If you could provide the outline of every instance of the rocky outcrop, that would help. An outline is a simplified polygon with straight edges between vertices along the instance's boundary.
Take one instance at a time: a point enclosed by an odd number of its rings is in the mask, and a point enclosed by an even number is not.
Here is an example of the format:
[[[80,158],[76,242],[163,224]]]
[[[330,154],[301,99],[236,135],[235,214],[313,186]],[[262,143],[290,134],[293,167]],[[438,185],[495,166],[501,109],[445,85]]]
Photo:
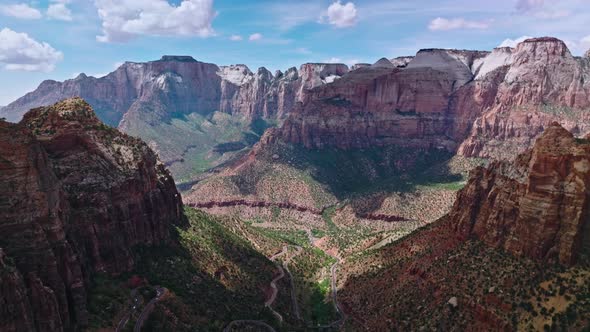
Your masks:
[[[77,96],[85,99],[92,105],[100,119],[110,125],[125,130],[136,117],[153,124],[166,121],[175,116],[194,112],[206,114],[216,111],[241,115],[251,118],[262,117],[264,118],[287,114],[294,103],[302,100],[307,90],[323,84],[329,83],[348,72],[348,67],[343,64],[329,64],[313,63],[303,64],[299,70],[292,68],[284,74],[279,73],[274,77],[264,66],[254,73],[245,65],[220,66],[197,61],[189,56],[163,56],[160,60],[143,63],[127,62],[108,75],[100,78],[91,77],[81,74],[76,78],[63,82],[45,81],[34,91],[15,101],[2,110],[1,115],[6,117],[9,121],[18,121],[26,111],[32,108],[49,105],[63,99]]]
[[[562,41],[548,37],[525,40],[515,49],[503,47],[490,52],[429,49],[422,50],[404,66],[392,67],[382,59],[372,67],[356,68],[333,84],[320,86],[312,90],[301,106],[294,108],[277,135],[285,141],[304,145],[309,148],[321,148],[333,146],[345,149],[372,146],[396,145],[425,148],[442,148],[463,156],[499,159],[511,159],[532,145],[537,137],[550,123],[557,121],[579,137],[590,131],[590,67],[584,59],[573,57]]]
[[[390,60],[390,61],[395,67],[402,68],[406,67],[410,61],[411,62],[414,58],[414,56],[400,56],[402,57],[398,57],[391,59]]]
[[[277,72],[275,76],[263,67],[253,72],[244,65],[221,66],[197,61],[189,56],[164,56],[161,60],[142,63],[127,62],[111,73],[101,78],[89,77],[83,74],[74,79],[63,82],[45,81],[35,90],[0,110],[0,116],[14,122],[19,120],[26,111],[32,108],[52,104],[64,98],[80,96],[91,104],[102,121],[128,134],[144,139],[158,153],[160,158],[181,178],[186,179],[195,174],[186,174],[195,167],[181,155],[190,150],[187,160],[206,157],[208,163],[214,166],[228,158],[212,152],[214,145],[238,141],[242,144],[251,145],[253,138],[248,127],[252,123],[264,123],[260,119],[272,123],[280,122],[297,104],[305,99],[309,89],[332,82],[348,72],[347,66],[342,64],[303,64],[300,69],[292,68],[285,73]],[[229,118],[232,126],[222,123]],[[200,150],[193,148],[200,145]]]
[[[585,139],[577,139],[557,123],[552,123],[536,142],[533,149],[521,155],[513,162],[502,161],[494,162],[486,168],[478,168],[473,171],[465,188],[459,192],[454,206],[449,216],[458,232],[464,236],[474,236],[492,246],[506,250],[516,255],[522,255],[541,260],[555,261],[567,265],[573,264],[583,248],[583,244],[590,241],[590,136]]]
[[[376,68],[394,68],[398,67],[396,66],[389,60],[385,58],[382,58],[380,59],[372,65],[371,66],[371,67]]]
[[[101,123],[87,103],[76,98],[63,101],[52,106],[31,110],[18,125],[0,121],[0,189],[0,282],[0,330],[5,331],[20,331],[24,330],[55,331],[80,329],[87,324],[88,316],[86,292],[92,276],[96,272],[117,274],[131,270],[134,264],[132,248],[137,245],[150,245],[171,243],[171,226],[183,226],[182,202],[170,175],[158,161],[154,153],[141,141],[123,134]]]
[[[472,70],[475,75],[475,79],[478,80],[484,79],[487,74],[492,72],[495,70],[504,66],[508,66],[512,64],[512,57],[513,49],[509,47],[501,47],[497,48],[494,48],[492,52],[484,57],[478,58],[474,60]]]
[[[499,159],[511,159],[532,145],[537,136],[553,121],[557,121],[580,137],[590,131],[590,64],[586,58],[572,56],[564,43],[556,38],[543,37],[525,40],[515,48],[501,47],[488,52],[460,50],[421,49],[415,57],[383,58],[372,65],[358,64],[350,72],[346,65],[309,63],[273,75],[263,67],[254,73],[243,65],[223,67],[199,62],[189,57],[164,56],[161,60],[145,63],[127,63],[102,79],[82,76],[65,82],[45,81],[38,89],[13,103],[0,112],[12,120],[29,107],[56,101],[65,96],[82,95],[95,107],[100,118],[126,132],[144,138],[161,153],[166,163],[182,159],[175,150],[184,151],[193,144],[170,136],[166,125],[176,118],[185,119],[196,111],[198,120],[219,111],[248,119],[286,120],[279,135],[286,141],[312,147],[334,146],[348,148],[393,144],[443,148],[463,156]],[[196,129],[182,134],[190,137],[199,135]]]
[[[427,147],[452,144],[444,135],[446,128],[445,117],[449,113],[448,102],[453,89],[454,83],[445,73],[428,68],[410,68],[403,70],[397,68],[377,67],[356,69],[332,84],[322,86],[311,91],[307,102],[292,111],[280,131],[280,135],[285,141],[297,144],[302,144],[309,148],[319,148],[334,146],[345,149],[389,145],[403,142],[405,146]]]
[[[419,51],[415,57],[407,65],[408,68],[429,68],[446,73],[449,78],[454,82],[453,88],[457,89],[473,79],[473,65],[476,60],[487,55],[487,52],[473,51],[447,50],[445,49],[424,49]]]
[[[503,51],[504,57],[499,56],[499,52],[492,53],[489,57],[496,56],[494,61],[504,65],[485,75],[484,80],[497,80],[497,88],[494,94],[489,96],[493,101],[474,122],[470,133],[458,150],[459,155],[500,159],[511,159],[532,145],[540,133],[553,122],[557,121],[577,135],[583,135],[590,132],[590,70],[571,55],[565,44],[558,39],[545,37],[526,40],[518,45],[513,51],[510,59],[505,61],[508,51]],[[506,73],[498,76],[496,71],[502,71]],[[485,69],[485,63],[480,70]]]

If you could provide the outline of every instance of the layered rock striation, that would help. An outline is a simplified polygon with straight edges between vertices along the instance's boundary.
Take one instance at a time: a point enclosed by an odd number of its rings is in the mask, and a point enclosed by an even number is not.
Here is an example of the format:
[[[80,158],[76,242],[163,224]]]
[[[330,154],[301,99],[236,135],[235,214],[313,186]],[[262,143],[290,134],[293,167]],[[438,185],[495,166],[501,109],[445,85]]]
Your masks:
[[[495,93],[489,96],[493,101],[475,120],[467,137],[458,150],[460,155],[499,159],[510,159],[532,146],[535,140],[552,122],[557,121],[570,131],[581,136],[590,132],[590,68],[584,59],[573,57],[563,42],[557,39],[545,37],[526,40],[518,45],[508,58],[508,50],[492,53],[480,68],[480,72],[488,71],[486,62],[499,66],[482,77],[483,81],[493,79],[496,83]],[[497,71],[504,72],[498,78]]]
[[[536,259],[558,262],[567,265],[573,264],[583,250],[588,252],[588,246],[584,246],[590,239],[590,135],[584,139],[577,139],[569,132],[557,123],[552,123],[536,142],[533,149],[519,156],[514,162],[500,161],[494,162],[486,168],[479,167],[474,170],[465,188],[459,192],[454,206],[449,216],[456,230],[463,236],[474,236],[492,246],[506,250],[514,254],[527,256]]]
[[[299,69],[291,68],[285,73],[278,72],[274,75],[263,66],[254,73],[245,65],[219,66],[214,64],[199,62],[189,56],[163,56],[160,60],[143,63],[127,62],[108,75],[99,78],[91,77],[81,74],[77,78],[61,82],[48,80],[43,82],[36,90],[15,101],[2,110],[2,115],[10,121],[18,121],[27,110],[36,107],[49,105],[65,98],[82,97],[92,105],[101,120],[112,126],[118,126],[125,131],[128,122],[138,118],[153,124],[168,121],[171,117],[193,113],[207,114],[217,111],[253,118],[260,117],[267,118],[288,113],[295,102],[303,100],[307,90],[333,81],[348,72],[348,66],[341,64],[303,64]]]
[[[306,100],[291,112],[279,134],[282,140],[312,148],[336,147],[346,149],[395,144],[405,146],[428,148],[442,148],[463,156],[499,159],[511,159],[532,145],[537,137],[550,123],[557,121],[578,136],[582,136],[590,131],[590,67],[587,59],[573,57],[564,43],[556,38],[543,37],[526,40],[513,49],[505,47],[495,49],[491,52],[426,49],[400,65],[384,65],[383,59],[373,66],[356,68],[333,84],[323,85],[311,90]]]
[[[0,121],[0,243],[0,331],[20,331],[27,330],[50,331],[72,330],[84,327],[88,322],[87,291],[92,275],[98,272],[117,274],[131,270],[134,265],[132,248],[137,245],[153,245],[172,243],[171,226],[183,226],[182,201],[170,175],[146,144],[101,123],[87,103],[77,98],[63,101],[51,106],[31,110],[18,125]]]

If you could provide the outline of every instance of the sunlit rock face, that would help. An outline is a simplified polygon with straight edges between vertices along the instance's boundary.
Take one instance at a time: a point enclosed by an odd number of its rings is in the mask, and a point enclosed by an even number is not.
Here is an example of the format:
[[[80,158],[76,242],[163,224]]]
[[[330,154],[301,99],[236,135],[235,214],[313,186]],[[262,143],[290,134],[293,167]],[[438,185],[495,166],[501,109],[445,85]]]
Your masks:
[[[514,254],[569,265],[574,263],[589,239],[588,230],[590,224],[590,139],[577,139],[569,132],[557,123],[552,123],[536,142],[532,149],[516,158],[514,162],[502,161],[495,162],[485,169],[481,167],[474,170],[467,185],[458,195],[453,209],[449,216],[453,221],[458,232],[465,236],[475,236],[492,246],[504,249]]]

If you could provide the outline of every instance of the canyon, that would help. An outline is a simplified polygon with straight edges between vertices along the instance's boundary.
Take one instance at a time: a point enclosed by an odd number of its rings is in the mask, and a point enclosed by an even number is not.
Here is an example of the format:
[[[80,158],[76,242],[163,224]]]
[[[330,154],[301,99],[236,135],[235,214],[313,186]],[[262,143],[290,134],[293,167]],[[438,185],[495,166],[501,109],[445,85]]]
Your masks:
[[[0,115],[10,121],[16,121],[31,108],[51,104],[65,98],[79,96],[88,101],[105,123],[146,141],[168,167],[179,183],[192,183],[208,176],[206,171],[240,158],[257,142],[268,127],[277,127],[276,136],[287,142],[315,149],[329,147],[348,149],[393,145],[427,149],[436,148],[467,157],[502,159],[511,159],[531,146],[540,133],[555,120],[580,137],[590,132],[588,112],[590,105],[590,56],[574,57],[561,40],[549,37],[527,39],[514,48],[502,47],[487,51],[423,49],[413,56],[390,59],[383,58],[372,64],[355,65],[310,63],[273,73],[263,67],[254,72],[244,65],[219,66],[198,61],[189,56],[163,56],[160,60],[143,63],[127,62],[108,75],[96,79],[82,74],[66,82],[45,81],[35,90],[3,108]]]
[[[578,330],[589,323],[587,300],[589,276],[587,272],[590,234],[589,201],[590,143],[589,139],[577,139],[557,123],[553,123],[543,133],[532,148],[517,157],[515,162],[499,161],[473,170],[467,183],[458,193],[456,202],[449,213],[435,222],[370,255],[361,256],[346,262],[347,280],[342,286],[343,306],[363,320],[353,323],[353,329],[365,328],[369,330],[442,328],[468,330],[534,330],[556,328]],[[383,300],[374,300],[374,289],[380,289]],[[564,301],[567,305],[556,308],[555,301]],[[391,298],[400,299],[395,304],[386,305]]]
[[[263,67],[254,72],[244,65],[219,66],[198,61],[189,56],[163,56],[160,60],[143,63],[128,62],[102,78],[81,75],[65,82],[45,81],[35,90],[0,110],[0,151],[0,304],[0,331],[46,331],[114,329],[120,321],[153,330],[228,330],[255,327],[297,331],[320,326],[337,330],[582,330],[590,324],[590,125],[590,55],[573,57],[563,41],[550,37],[526,39],[514,48],[501,47],[488,51],[421,49],[416,55],[354,65],[309,63],[274,74]],[[148,317],[133,317],[135,312],[145,312],[141,302],[150,303]]]

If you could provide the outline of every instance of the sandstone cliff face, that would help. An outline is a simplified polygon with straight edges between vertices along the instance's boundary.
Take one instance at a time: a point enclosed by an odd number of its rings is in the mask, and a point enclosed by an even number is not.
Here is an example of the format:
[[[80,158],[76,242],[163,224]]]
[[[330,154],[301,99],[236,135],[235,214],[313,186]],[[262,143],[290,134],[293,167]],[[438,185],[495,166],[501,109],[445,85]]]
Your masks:
[[[401,56],[403,57],[398,57],[391,59],[390,60],[390,61],[395,67],[402,68],[407,66],[409,62],[411,62],[414,58],[414,56]]]
[[[302,144],[309,148],[320,148],[331,146],[342,148],[357,148],[401,143],[405,145],[422,147],[441,146],[453,144],[443,136],[447,126],[445,119],[449,112],[448,101],[453,89],[454,82],[444,73],[428,68],[403,69],[380,67],[361,68],[349,73],[336,82],[312,90],[306,102],[293,110],[281,129],[280,134],[283,139],[291,143]]]
[[[5,331],[36,330],[41,331],[70,330],[85,326],[87,322],[86,291],[92,274],[99,271],[114,274],[130,270],[133,266],[132,247],[139,244],[160,244],[170,241],[170,226],[183,224],[181,199],[168,172],[158,163],[155,155],[144,143],[103,125],[96,117],[89,105],[80,99],[70,99],[49,107],[35,109],[28,113],[18,125],[0,121],[0,213],[3,217],[0,221],[0,285],[0,303],[4,303],[0,312],[0,330]]]
[[[586,139],[577,139],[557,123],[552,123],[536,142],[533,149],[519,156],[513,163],[505,161],[494,162],[487,168],[478,168],[473,171],[467,185],[458,195],[453,209],[449,216],[458,232],[465,236],[474,236],[495,247],[502,248],[517,255],[523,255],[542,260],[556,261],[568,265],[574,263],[583,248],[583,243],[590,239],[590,141]]]
[[[83,74],[74,79],[63,82],[45,81],[35,90],[4,108],[1,115],[6,117],[10,121],[18,121],[27,110],[36,107],[49,105],[63,99],[78,96],[87,100],[95,109],[100,119],[108,124],[125,130],[129,122],[137,118],[150,123],[166,122],[171,117],[194,112],[206,114],[216,111],[240,115],[250,118],[262,117],[267,118],[288,113],[295,102],[302,101],[308,89],[331,82],[348,72],[348,66],[341,64],[303,64],[299,70],[292,68],[284,75],[280,73],[274,77],[264,66],[254,73],[244,65],[218,66],[197,61],[187,56],[163,56],[160,60],[143,63],[127,62],[111,73],[101,78],[89,77]]]
[[[458,150],[460,155],[500,159],[510,159],[531,146],[540,133],[555,120],[577,135],[583,135],[590,132],[590,71],[587,65],[572,56],[563,42],[554,38],[536,38],[521,42],[512,53],[509,59],[498,56],[492,61],[501,66],[482,77],[478,75],[483,80],[492,80],[497,82],[497,88],[494,95],[489,95],[495,102],[485,108],[483,112],[473,123],[471,131]],[[506,75],[498,76],[496,71],[504,70]],[[485,64],[480,71],[485,69]]]
[[[497,48],[490,52],[431,49],[422,50],[404,66],[385,65],[384,58],[371,67],[356,68],[333,84],[323,85],[312,90],[301,106],[295,107],[278,134],[283,140],[311,148],[334,146],[344,149],[393,144],[405,146],[443,148],[463,156],[499,159],[511,159],[532,145],[539,134],[555,120],[580,137],[590,131],[590,66],[586,59],[573,57],[563,42],[557,39],[544,37],[526,40],[515,49]]]
[[[297,103],[306,99],[309,89],[332,82],[348,71],[347,65],[339,64],[304,64],[299,69],[293,68],[284,73],[273,75],[264,67],[253,72],[244,65],[222,66],[199,62],[190,57],[180,56],[164,56],[161,60],[142,63],[127,62],[105,77],[97,78],[81,75],[74,79],[63,82],[45,81],[34,91],[19,99],[0,111],[0,116],[5,117],[10,121],[18,121],[29,108],[52,104],[64,98],[79,96],[87,100],[94,108],[99,118],[108,124],[148,142],[179,179],[187,180],[195,175],[193,160],[200,159],[212,167],[232,157],[231,153],[224,155],[215,152],[215,145],[236,142],[244,146],[253,144],[249,125],[264,123],[261,119],[270,123],[281,122]]]

